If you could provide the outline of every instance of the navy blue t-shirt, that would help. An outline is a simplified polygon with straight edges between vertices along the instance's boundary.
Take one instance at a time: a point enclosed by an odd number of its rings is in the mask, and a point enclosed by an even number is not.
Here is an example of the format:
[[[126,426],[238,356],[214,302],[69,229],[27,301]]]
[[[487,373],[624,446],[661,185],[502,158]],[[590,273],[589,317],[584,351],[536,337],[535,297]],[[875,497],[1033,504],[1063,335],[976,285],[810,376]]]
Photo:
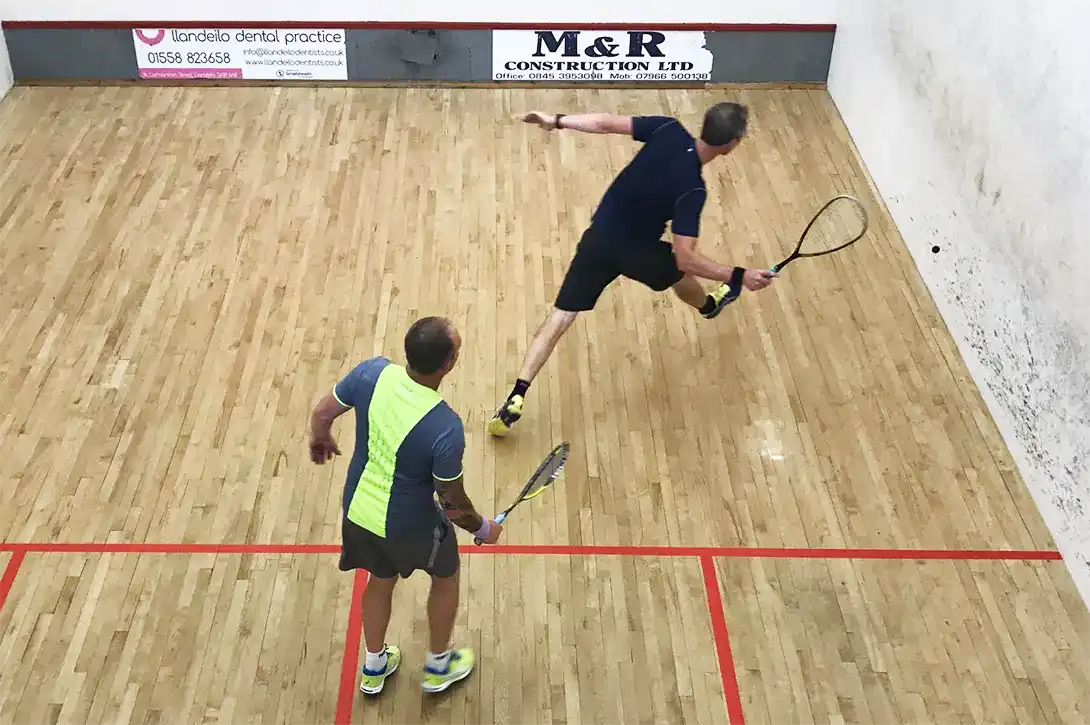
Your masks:
[[[700,217],[706,198],[706,189],[694,137],[674,118],[659,116],[641,116],[632,118],[633,138],[645,144],[608,188],[595,212],[591,227],[602,236],[619,242],[659,240],[664,233],[668,222],[672,219],[671,232],[683,236],[698,237]]]

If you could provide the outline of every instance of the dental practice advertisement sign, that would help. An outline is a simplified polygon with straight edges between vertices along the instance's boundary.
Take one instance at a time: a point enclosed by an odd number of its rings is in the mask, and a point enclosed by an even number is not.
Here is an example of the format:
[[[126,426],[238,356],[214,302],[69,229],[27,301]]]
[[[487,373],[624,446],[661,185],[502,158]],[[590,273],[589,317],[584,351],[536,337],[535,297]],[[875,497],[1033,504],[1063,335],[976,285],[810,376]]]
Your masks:
[[[713,56],[707,48],[705,33],[701,31],[677,31],[597,30],[493,30],[493,81],[611,81],[710,82]]]
[[[347,80],[346,31],[342,29],[269,29],[161,28],[157,29],[133,29],[133,38],[140,77],[146,79],[242,79],[265,80]]]

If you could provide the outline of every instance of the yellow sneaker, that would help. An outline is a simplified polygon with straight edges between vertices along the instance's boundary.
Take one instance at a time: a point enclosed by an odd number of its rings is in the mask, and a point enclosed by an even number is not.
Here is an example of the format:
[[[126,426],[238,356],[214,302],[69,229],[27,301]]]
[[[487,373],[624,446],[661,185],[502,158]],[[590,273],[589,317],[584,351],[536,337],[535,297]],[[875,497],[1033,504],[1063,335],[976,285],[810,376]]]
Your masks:
[[[401,651],[398,647],[387,645],[385,649],[387,660],[385,667],[380,671],[374,672],[367,670],[366,666],[362,671],[360,691],[366,694],[373,695],[380,693],[383,689],[386,679],[398,669],[402,658]]]
[[[742,289],[740,285],[735,289],[728,283],[723,283],[708,293],[715,303],[715,305],[712,310],[706,313],[701,313],[704,318],[711,319],[719,315],[722,310],[740,296]]]
[[[466,678],[471,674],[475,664],[475,655],[472,649],[465,648],[452,651],[449,658],[448,665],[445,671],[441,672],[425,667],[424,676],[422,687],[425,692],[434,693],[445,691],[453,684]]]
[[[490,421],[487,428],[489,433],[494,436],[501,437],[505,437],[510,431],[512,427],[521,417],[524,398],[519,395],[512,395],[501,407]]]

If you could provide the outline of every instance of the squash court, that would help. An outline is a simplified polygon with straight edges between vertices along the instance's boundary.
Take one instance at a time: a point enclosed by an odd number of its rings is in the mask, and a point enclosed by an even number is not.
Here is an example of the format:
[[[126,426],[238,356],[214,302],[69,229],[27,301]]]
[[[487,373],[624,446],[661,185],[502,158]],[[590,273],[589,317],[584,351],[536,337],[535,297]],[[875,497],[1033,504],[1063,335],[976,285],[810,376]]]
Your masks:
[[[826,90],[734,87],[688,90],[474,88],[18,87],[0,107],[0,265],[0,379],[3,493],[0,527],[0,723],[399,723],[1086,722],[1090,717],[1090,616],[903,242],[873,190]],[[453,641],[477,648],[480,664],[470,679],[437,698],[419,692],[426,626],[423,575],[399,585],[389,639],[403,648],[406,662],[378,699],[357,692],[361,648],[358,600],[367,580],[337,571],[340,499],[348,455],[320,468],[307,459],[307,419],[313,403],[358,361],[380,353],[400,362],[402,334],[417,316],[447,315],[465,340],[460,362],[441,391],[467,424],[466,489],[483,513],[501,510],[556,441],[572,441],[572,457],[554,490],[517,511],[500,547],[477,548],[464,536],[462,606]],[[674,300],[621,280],[567,334],[529,393],[526,416],[508,440],[489,439],[483,428],[507,389],[600,195],[636,147],[629,139],[546,133],[510,119],[528,109],[676,115],[694,129],[707,105],[727,98],[751,105],[751,135],[734,154],[704,169],[709,189],[701,246],[710,257],[760,267],[783,258],[814,209],[837,192],[857,194],[872,217],[867,237],[846,252],[793,265],[768,292],[745,296],[711,323]],[[350,415],[334,427],[342,451],[351,451]]]

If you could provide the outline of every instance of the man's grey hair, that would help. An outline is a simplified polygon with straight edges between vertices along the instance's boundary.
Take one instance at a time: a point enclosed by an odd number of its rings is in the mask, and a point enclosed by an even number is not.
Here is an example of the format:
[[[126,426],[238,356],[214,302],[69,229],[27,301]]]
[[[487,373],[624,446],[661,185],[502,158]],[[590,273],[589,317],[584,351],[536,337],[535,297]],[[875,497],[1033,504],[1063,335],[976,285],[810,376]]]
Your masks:
[[[743,138],[746,134],[748,119],[748,106],[731,102],[721,102],[710,107],[705,114],[701,131],[700,138],[703,142],[711,146],[725,146],[738,139]]]

